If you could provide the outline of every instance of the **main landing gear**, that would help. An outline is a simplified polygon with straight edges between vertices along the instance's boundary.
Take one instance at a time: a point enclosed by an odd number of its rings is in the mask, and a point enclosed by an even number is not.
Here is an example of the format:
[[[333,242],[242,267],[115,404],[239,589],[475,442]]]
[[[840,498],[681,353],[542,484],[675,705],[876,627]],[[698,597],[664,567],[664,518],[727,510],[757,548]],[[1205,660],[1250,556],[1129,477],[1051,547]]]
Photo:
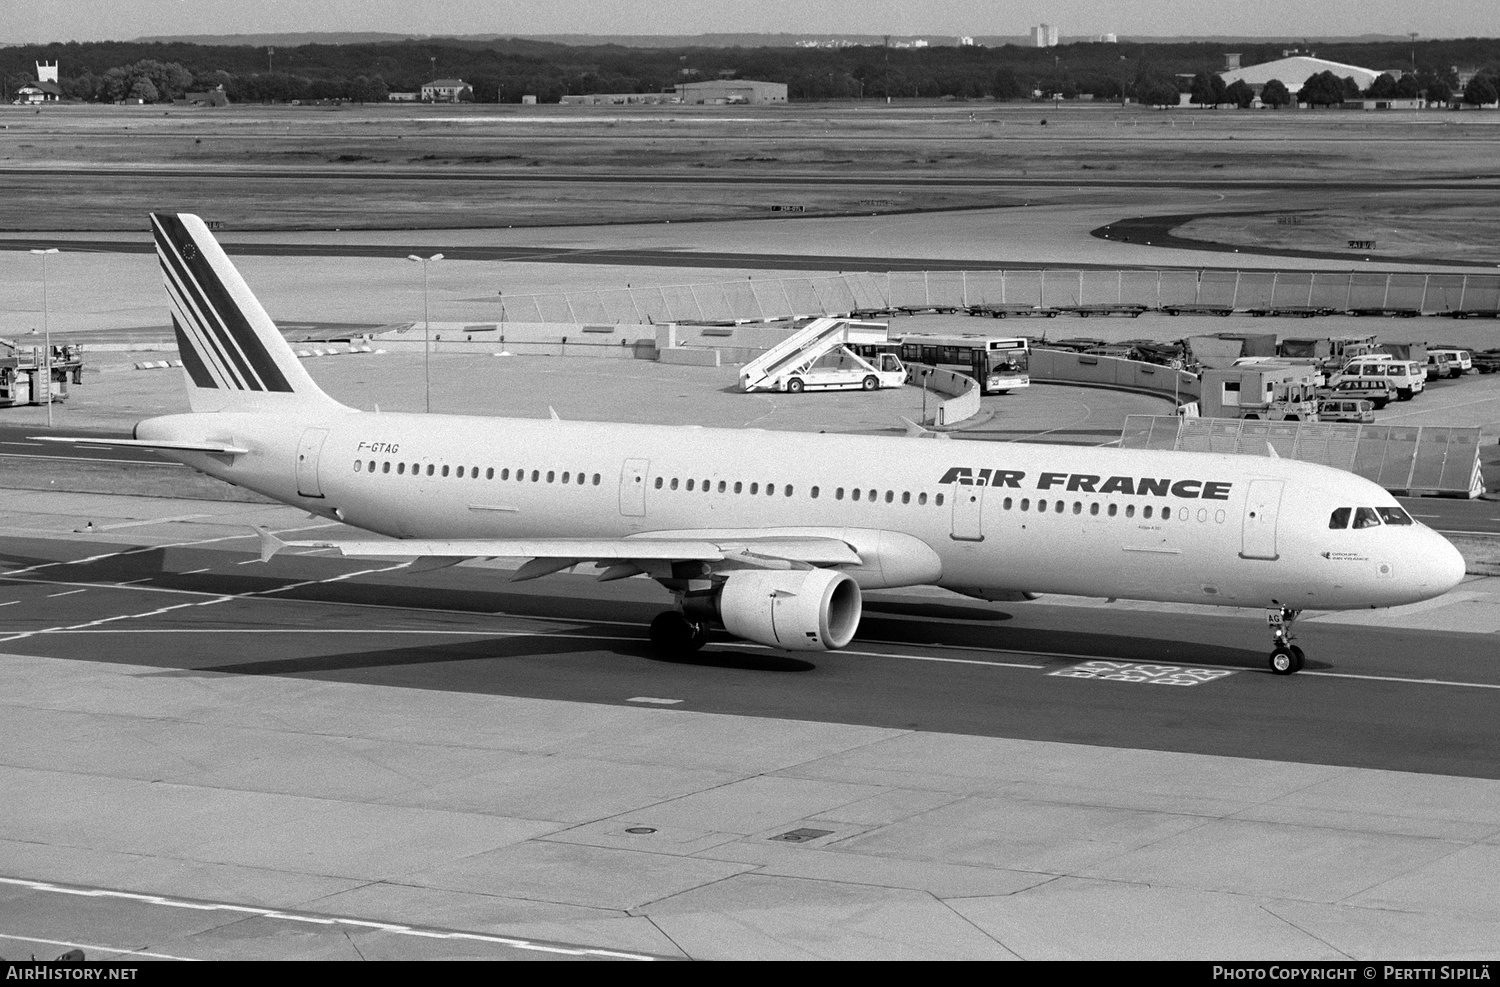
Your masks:
[[[670,610],[658,614],[650,624],[649,635],[652,645],[664,658],[684,658],[699,650],[706,642],[709,628],[707,623],[691,621],[682,611]]]
[[[1292,626],[1300,611],[1285,607],[1280,607],[1268,611],[1267,618],[1274,637],[1274,646],[1269,656],[1269,665],[1272,672],[1278,675],[1288,675],[1301,670],[1304,663],[1304,653],[1302,649],[1290,643],[1293,638]]]

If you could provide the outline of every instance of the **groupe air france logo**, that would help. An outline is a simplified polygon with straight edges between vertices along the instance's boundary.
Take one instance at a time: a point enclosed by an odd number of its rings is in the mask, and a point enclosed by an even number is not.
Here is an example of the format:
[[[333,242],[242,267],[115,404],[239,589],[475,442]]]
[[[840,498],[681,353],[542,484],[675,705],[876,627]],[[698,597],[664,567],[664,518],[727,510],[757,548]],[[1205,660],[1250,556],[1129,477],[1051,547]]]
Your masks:
[[[1129,496],[1172,496],[1189,499],[1228,500],[1232,486],[1230,482],[1150,477],[1110,476],[1065,472],[1040,472],[1034,483],[1022,487],[1027,475],[1026,471],[982,468],[950,467],[938,483],[971,486],[983,486],[1103,494],[1121,494]]]

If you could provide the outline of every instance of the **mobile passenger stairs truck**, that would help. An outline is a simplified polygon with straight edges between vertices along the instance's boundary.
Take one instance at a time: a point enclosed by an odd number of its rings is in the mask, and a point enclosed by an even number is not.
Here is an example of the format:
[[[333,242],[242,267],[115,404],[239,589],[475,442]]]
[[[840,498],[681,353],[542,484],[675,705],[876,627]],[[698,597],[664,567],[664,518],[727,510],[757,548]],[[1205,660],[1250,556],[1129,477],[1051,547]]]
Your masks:
[[[884,323],[864,322],[838,318],[821,318],[813,321],[741,368],[740,385],[743,391],[783,391],[796,394],[805,390],[860,389],[870,391],[904,384],[908,373],[894,352],[881,352],[867,359],[855,351],[854,346],[888,343],[888,330]]]

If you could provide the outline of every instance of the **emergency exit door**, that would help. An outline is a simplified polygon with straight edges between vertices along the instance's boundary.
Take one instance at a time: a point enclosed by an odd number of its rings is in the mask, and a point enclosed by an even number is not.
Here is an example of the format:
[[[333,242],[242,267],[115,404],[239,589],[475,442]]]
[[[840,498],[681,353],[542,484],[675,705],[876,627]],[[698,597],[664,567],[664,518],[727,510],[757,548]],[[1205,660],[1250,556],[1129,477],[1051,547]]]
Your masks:
[[[296,462],[296,483],[298,496],[320,498],[324,496],[321,490],[319,475],[319,460],[322,448],[328,434],[326,429],[308,428],[303,433],[298,446]]]
[[[621,516],[640,517],[645,515],[645,501],[646,479],[649,468],[649,460],[641,459],[629,459],[624,461],[620,483],[619,504]]]

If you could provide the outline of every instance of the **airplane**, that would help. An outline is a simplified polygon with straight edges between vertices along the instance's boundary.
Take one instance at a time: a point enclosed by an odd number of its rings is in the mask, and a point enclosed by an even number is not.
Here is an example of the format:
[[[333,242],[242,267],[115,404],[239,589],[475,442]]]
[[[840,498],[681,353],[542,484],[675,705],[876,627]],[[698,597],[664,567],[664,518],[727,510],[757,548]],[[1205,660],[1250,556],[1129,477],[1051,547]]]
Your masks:
[[[859,631],[863,590],[932,585],[990,601],[1055,594],[1266,609],[1272,637],[1270,671],[1287,676],[1304,665],[1291,628],[1300,611],[1390,607],[1440,597],[1464,578],[1464,559],[1444,537],[1414,519],[1378,484],[1333,468],[1281,458],[1055,445],[914,441],[910,438],[362,411],[335,402],[313,381],[201,218],[188,214],[151,215],[191,412],[142,420],[128,441],[42,436],[49,441],[147,447],[213,477],[385,539],[285,541],[259,528],[262,561],[286,547],[330,549],[350,557],[411,559],[410,571],[432,570],[472,559],[523,558],[512,578],[524,581],[594,562],[601,582],[644,575],[668,589],[676,604],[651,621],[649,638],[658,652],[680,658],[701,648],[715,625],[738,638],[791,652],[846,647]]]

